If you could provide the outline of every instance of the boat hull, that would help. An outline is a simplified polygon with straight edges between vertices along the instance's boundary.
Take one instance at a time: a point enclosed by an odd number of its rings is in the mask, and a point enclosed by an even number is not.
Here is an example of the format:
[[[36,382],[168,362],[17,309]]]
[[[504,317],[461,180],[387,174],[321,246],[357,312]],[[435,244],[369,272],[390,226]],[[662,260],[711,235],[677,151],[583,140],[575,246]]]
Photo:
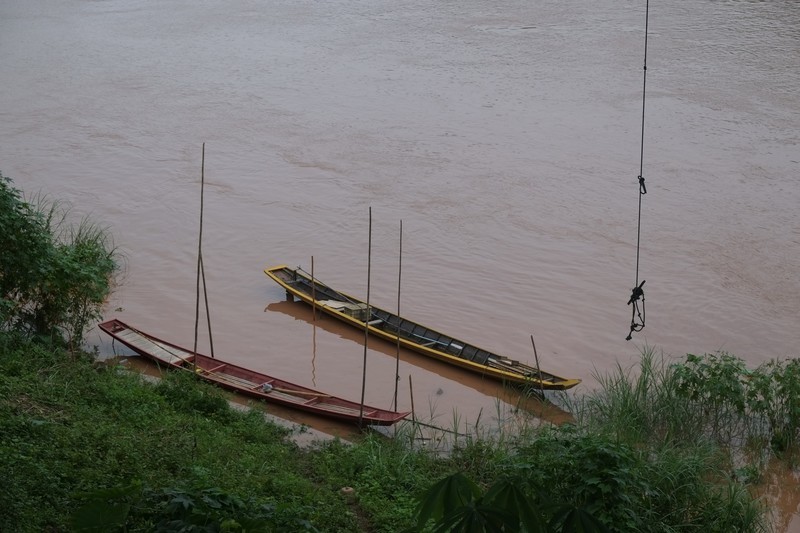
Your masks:
[[[579,384],[581,380],[563,378],[523,363],[489,351],[431,329],[385,310],[370,305],[350,295],[336,291],[299,269],[292,269],[283,264],[265,269],[265,274],[284,288],[288,297],[298,299],[341,321],[362,330],[367,329],[370,334],[434,359],[499,380],[542,390],[567,390]]]
[[[250,397],[319,416],[364,426],[374,425],[381,426],[391,425],[405,418],[410,413],[387,410],[365,405],[331,395],[204,355],[196,353],[138,330],[117,319],[113,319],[99,324],[100,329],[141,356],[174,369],[196,373],[200,378],[228,390]]]

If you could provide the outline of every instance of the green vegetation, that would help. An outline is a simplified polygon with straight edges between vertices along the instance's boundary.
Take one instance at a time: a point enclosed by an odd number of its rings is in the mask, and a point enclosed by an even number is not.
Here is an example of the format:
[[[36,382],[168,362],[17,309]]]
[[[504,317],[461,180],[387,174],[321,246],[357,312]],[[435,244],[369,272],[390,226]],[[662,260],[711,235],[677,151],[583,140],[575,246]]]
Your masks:
[[[5,331],[12,329],[30,336],[48,337],[52,341],[60,341],[64,338],[74,347],[80,347],[86,326],[100,316],[102,305],[109,294],[117,265],[107,232],[84,218],[77,226],[67,223],[68,212],[59,202],[49,203],[41,197],[35,204],[25,201],[20,192],[11,186],[11,180],[0,174],[0,293],[0,330]]]
[[[672,414],[651,412],[626,427],[612,418],[641,412],[616,390],[586,397],[576,423],[487,438],[463,438],[445,455],[411,447],[408,430],[392,440],[369,432],[353,444],[331,439],[303,449],[293,443],[289,431],[266,422],[257,408],[245,413],[231,408],[222,392],[185,374],[171,373],[154,385],[116,363],[96,364],[90,356],[71,357],[63,349],[8,333],[0,334],[0,474],[5,482],[0,493],[0,530],[19,531],[65,530],[125,531],[403,531],[600,531],[767,531],[763,509],[750,494],[747,483],[755,481],[763,463],[741,463],[752,444],[742,441],[742,448],[724,447],[698,434],[680,436],[661,429],[669,426]],[[663,366],[665,373],[682,375],[672,393],[690,403],[696,389],[686,388],[683,373],[695,368],[692,361],[673,367]],[[637,396],[642,407],[663,405],[650,393]],[[654,428],[651,438],[641,439],[643,422]],[[663,383],[654,379],[647,390],[663,391]],[[355,489],[352,500],[340,492],[343,486]],[[772,448],[788,458],[783,442]],[[717,356],[699,359],[715,365]],[[751,476],[739,476],[748,465]],[[776,422],[785,436],[789,428]],[[628,376],[630,390],[638,383]]]
[[[68,530],[71,518],[83,524],[94,518],[116,516],[132,531],[169,530],[176,524],[220,524],[230,521],[267,524],[266,530],[302,530],[314,523],[336,530],[353,530],[353,523],[342,502],[329,496],[309,478],[297,450],[286,438],[287,431],[266,423],[258,411],[243,413],[232,410],[220,391],[196,382],[191,375],[171,374],[156,385],[143,382],[138,375],[122,371],[116,366],[94,365],[89,357],[69,358],[64,352],[4,334],[0,348],[0,435],[0,472],[4,481],[0,497],[0,531]],[[230,522],[227,530],[237,531]]]
[[[293,443],[290,431],[267,422],[258,408],[243,412],[231,408],[224,393],[189,374],[171,373],[153,384],[114,361],[104,363],[69,349],[98,314],[116,266],[101,232],[58,233],[47,215],[22,200],[6,179],[0,179],[3,257],[0,263],[0,438],[0,531],[228,531],[365,531],[690,532],[769,531],[765,510],[751,491],[770,458],[779,457],[793,466],[800,424],[800,367],[796,361],[773,361],[751,370],[731,354],[692,355],[675,365],[647,350],[637,366],[598,376],[599,390],[568,402],[575,421],[559,426],[532,422],[512,431],[453,437],[435,450],[415,445],[416,429],[406,424],[395,439],[367,432],[350,444],[334,438],[303,449]]]

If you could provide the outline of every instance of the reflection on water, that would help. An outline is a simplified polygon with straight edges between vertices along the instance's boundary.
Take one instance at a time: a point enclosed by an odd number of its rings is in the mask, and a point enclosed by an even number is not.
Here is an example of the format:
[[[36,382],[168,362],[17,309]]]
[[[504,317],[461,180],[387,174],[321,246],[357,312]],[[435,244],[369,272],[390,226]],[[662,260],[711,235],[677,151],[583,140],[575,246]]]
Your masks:
[[[312,383],[316,384],[316,321],[314,325],[312,341]]]
[[[765,502],[772,510],[773,524],[778,532],[793,532],[800,531],[800,515],[798,511],[800,507],[800,473],[793,469],[787,467],[787,462],[773,459],[768,466],[755,493],[764,498]]]
[[[571,415],[551,401],[542,401],[536,392],[527,392],[517,387],[509,386],[495,380],[486,379],[481,376],[421,355],[403,348],[398,349],[397,345],[383,339],[371,337],[369,343],[369,351],[381,353],[394,359],[396,358],[439,375],[445,379],[444,383],[454,381],[487,395],[498,399],[509,407],[499,409],[504,412],[508,411],[523,410],[528,414],[555,424],[560,424],[569,420]],[[315,321],[312,307],[302,302],[281,301],[268,304],[266,311],[277,312],[290,316],[297,320],[311,324],[315,335],[318,327],[341,338],[363,344],[364,339],[360,331],[319,312]],[[559,394],[546,391],[547,397],[558,402]],[[432,416],[439,417],[443,414],[432,408]]]

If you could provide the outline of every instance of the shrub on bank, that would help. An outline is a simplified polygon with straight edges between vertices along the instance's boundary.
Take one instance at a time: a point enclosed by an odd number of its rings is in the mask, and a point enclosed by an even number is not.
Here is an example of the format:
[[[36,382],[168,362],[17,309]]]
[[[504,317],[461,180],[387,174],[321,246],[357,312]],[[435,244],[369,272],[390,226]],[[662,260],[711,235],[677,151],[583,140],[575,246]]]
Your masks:
[[[100,316],[103,304],[110,293],[114,275],[118,268],[116,255],[107,232],[86,218],[76,225],[67,222],[68,212],[59,202],[48,203],[41,197],[36,204],[25,200],[21,192],[13,187],[10,179],[0,174],[0,293],[0,330],[21,332],[29,336],[43,336],[55,341],[65,340],[74,348],[80,347],[85,329]]]

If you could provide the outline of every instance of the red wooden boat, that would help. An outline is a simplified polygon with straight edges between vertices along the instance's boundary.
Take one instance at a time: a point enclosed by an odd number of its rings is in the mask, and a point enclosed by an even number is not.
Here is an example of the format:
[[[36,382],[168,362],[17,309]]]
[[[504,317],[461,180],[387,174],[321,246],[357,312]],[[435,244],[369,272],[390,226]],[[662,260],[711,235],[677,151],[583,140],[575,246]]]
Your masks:
[[[138,330],[117,319],[113,319],[99,324],[100,329],[141,356],[173,368],[196,373],[202,379],[229,390],[269,402],[321,416],[366,426],[370,425],[383,426],[391,425],[405,418],[409,413],[392,411],[369,406],[337,397],[232,364],[188,350]]]

